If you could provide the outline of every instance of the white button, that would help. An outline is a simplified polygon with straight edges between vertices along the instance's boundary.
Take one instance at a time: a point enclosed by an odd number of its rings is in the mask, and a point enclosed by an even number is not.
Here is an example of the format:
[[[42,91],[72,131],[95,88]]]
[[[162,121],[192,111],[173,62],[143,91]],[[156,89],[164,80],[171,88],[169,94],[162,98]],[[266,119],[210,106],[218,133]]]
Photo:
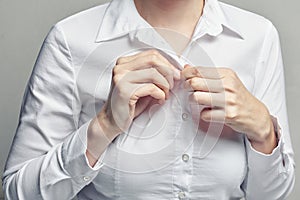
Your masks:
[[[182,155],[182,159],[184,162],[188,162],[189,160],[189,155],[188,154],[184,154]]]
[[[187,120],[189,116],[187,113],[183,113],[182,115],[182,119],[185,120]]]
[[[180,199],[184,199],[186,195],[184,195],[186,194],[182,191],[178,193],[178,198]]]
[[[83,180],[86,182],[90,180],[90,177],[86,176],[85,177],[84,175]]]

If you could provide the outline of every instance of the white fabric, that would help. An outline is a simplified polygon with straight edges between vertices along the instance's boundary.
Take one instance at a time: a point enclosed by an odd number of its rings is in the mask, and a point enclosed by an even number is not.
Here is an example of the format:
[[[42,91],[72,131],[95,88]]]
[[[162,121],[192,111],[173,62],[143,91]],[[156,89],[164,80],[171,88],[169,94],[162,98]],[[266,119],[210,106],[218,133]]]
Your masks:
[[[245,198],[251,200],[267,200],[284,199],[293,187],[294,181],[294,159],[290,140],[286,109],[283,67],[278,33],[272,24],[264,18],[254,14],[214,0],[207,0],[202,17],[199,21],[191,42],[179,58],[172,49],[137,12],[133,1],[114,0],[109,4],[102,5],[72,16],[56,24],[46,38],[29,81],[22,106],[20,120],[4,173],[3,184],[6,199],[71,199],[77,196],[80,199],[131,199],[155,200],[160,199],[214,199],[221,200]],[[85,155],[87,138],[86,133],[90,121],[102,107],[107,98],[110,87],[111,70],[118,57],[139,52],[151,48],[158,49],[175,65],[180,69],[187,63],[194,65],[232,68],[238,75],[249,91],[265,104],[272,115],[276,117],[281,128],[279,145],[269,156],[254,150],[244,134],[223,131],[219,138],[222,128],[219,124],[211,124],[207,135],[198,128],[198,115],[201,108],[188,104],[188,93],[182,87],[182,82],[177,81],[169,100],[162,106],[154,105],[136,119],[128,132],[119,136],[107,149],[94,168],[90,168]]]

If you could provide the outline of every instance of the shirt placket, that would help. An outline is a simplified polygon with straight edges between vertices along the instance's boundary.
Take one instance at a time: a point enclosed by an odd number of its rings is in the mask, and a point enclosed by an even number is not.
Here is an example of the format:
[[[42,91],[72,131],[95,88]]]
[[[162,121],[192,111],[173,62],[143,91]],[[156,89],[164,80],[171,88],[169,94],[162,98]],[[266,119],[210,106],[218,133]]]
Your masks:
[[[173,195],[174,199],[191,199],[190,190],[190,185],[192,180],[193,172],[193,148],[194,150],[193,143],[197,131],[193,122],[191,108],[189,104],[189,95],[192,94],[184,89],[184,82],[182,81],[179,87],[180,88],[177,92],[177,94],[180,99],[182,108],[181,119],[181,127],[180,131],[179,136],[176,140],[176,148],[177,154],[176,152],[177,157],[176,161],[173,166]],[[171,55],[174,60],[182,67],[187,64],[191,64],[186,58],[188,53],[192,49],[190,43],[186,48],[181,56],[179,57]]]
[[[197,133],[197,129],[192,118],[191,106],[189,104],[189,96],[190,92],[187,92],[184,88],[184,81],[178,81],[174,87],[174,94],[176,94],[176,97],[180,99],[181,105],[180,103],[181,108],[179,107],[173,109],[178,109],[182,110],[181,115],[181,124],[178,136],[175,139],[175,145],[174,149],[175,151],[176,159],[171,168],[172,170],[172,186],[173,190],[172,193],[173,199],[191,199],[190,190],[190,185],[192,181],[193,169],[193,142],[195,138]],[[166,41],[159,37],[154,32],[143,32],[146,30],[140,30],[135,33],[135,39],[144,44],[150,48],[158,49],[166,53],[177,66],[181,70],[187,64],[191,64],[187,58],[190,51],[192,50],[193,42],[190,42],[180,57],[179,58],[170,46],[166,42]]]

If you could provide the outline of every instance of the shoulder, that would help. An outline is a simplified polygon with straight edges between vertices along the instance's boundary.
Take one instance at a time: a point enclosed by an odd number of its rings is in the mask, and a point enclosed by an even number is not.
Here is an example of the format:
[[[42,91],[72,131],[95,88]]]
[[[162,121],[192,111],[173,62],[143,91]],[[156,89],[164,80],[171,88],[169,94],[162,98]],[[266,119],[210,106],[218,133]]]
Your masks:
[[[275,27],[271,21],[263,16],[231,5],[221,2],[220,3],[221,9],[222,9],[225,16],[225,17],[237,26],[239,30],[243,35],[246,40],[252,40],[258,42],[263,42],[269,34],[277,34],[277,31]]]
[[[56,23],[51,29],[47,37],[49,41],[50,40],[54,40],[53,36],[61,40],[64,39],[68,44],[72,45],[73,42],[78,43],[82,42],[84,43],[89,42],[93,42],[95,39],[99,28],[102,22],[103,17],[109,4],[110,3],[105,3],[107,4],[100,5],[80,12],[70,16]]]
[[[55,26],[67,31],[77,30],[84,31],[87,27],[100,25],[103,17],[107,8],[109,4],[110,3],[106,3],[106,4],[101,5],[87,9],[72,15],[56,23]]]
[[[90,50],[94,48],[95,44],[96,37],[103,18],[109,5],[109,2],[80,12],[66,18],[58,22],[52,27],[47,36],[44,43],[50,43],[56,45],[56,48],[65,49],[70,55],[73,59],[73,63],[74,62],[82,60],[84,56],[89,53]]]

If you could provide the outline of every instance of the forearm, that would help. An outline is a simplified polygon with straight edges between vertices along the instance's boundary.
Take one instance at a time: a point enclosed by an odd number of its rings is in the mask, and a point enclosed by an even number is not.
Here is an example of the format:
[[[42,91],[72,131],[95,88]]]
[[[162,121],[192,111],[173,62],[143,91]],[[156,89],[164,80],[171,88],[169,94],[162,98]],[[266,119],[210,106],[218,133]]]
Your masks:
[[[278,144],[277,132],[278,131],[274,128],[278,126],[277,125],[273,123],[277,123],[276,121],[272,119],[272,117],[266,109],[266,111],[264,115],[262,115],[262,118],[256,117],[258,119],[263,121],[265,125],[265,127],[257,131],[261,133],[254,134],[258,136],[257,138],[252,138],[248,137],[249,141],[250,141],[252,146],[256,151],[266,154],[271,154]]]
[[[19,165],[15,163],[17,161],[12,161],[5,172],[3,180],[3,188],[7,200],[22,199],[72,199],[78,192],[92,181],[97,175],[101,165],[98,165],[93,168],[90,167],[85,156],[86,146],[86,138],[87,128],[89,123],[86,123],[62,142],[54,146],[45,154]],[[11,156],[13,157],[20,152],[12,152]]]
[[[86,155],[88,159],[89,163],[91,167],[94,167],[98,160],[105,151],[106,149],[114,139],[116,137],[120,134],[120,130],[118,128],[114,128],[106,114],[106,104],[103,108],[94,119],[90,122],[87,133],[87,146]]]
[[[276,118],[268,114],[269,115],[263,119],[263,113],[261,113],[261,119],[262,121],[266,120],[270,128],[264,130],[268,130],[263,138],[259,141],[250,140],[248,137],[246,140],[246,148],[248,160],[248,177],[246,183],[246,199],[251,200],[270,199],[279,200],[286,199],[293,188],[295,180],[294,164],[292,156],[287,150],[287,148],[284,136],[288,132],[282,132],[281,128],[280,128]],[[287,130],[286,128],[282,130]]]
[[[295,180],[295,176],[294,167],[292,159],[288,153],[282,152],[285,145],[281,137],[278,143],[278,146],[269,154],[264,154],[255,150],[250,142],[246,138],[246,145],[248,160],[248,174],[245,183],[246,200],[263,200],[265,199],[280,200],[286,199],[289,194],[293,188]]]

